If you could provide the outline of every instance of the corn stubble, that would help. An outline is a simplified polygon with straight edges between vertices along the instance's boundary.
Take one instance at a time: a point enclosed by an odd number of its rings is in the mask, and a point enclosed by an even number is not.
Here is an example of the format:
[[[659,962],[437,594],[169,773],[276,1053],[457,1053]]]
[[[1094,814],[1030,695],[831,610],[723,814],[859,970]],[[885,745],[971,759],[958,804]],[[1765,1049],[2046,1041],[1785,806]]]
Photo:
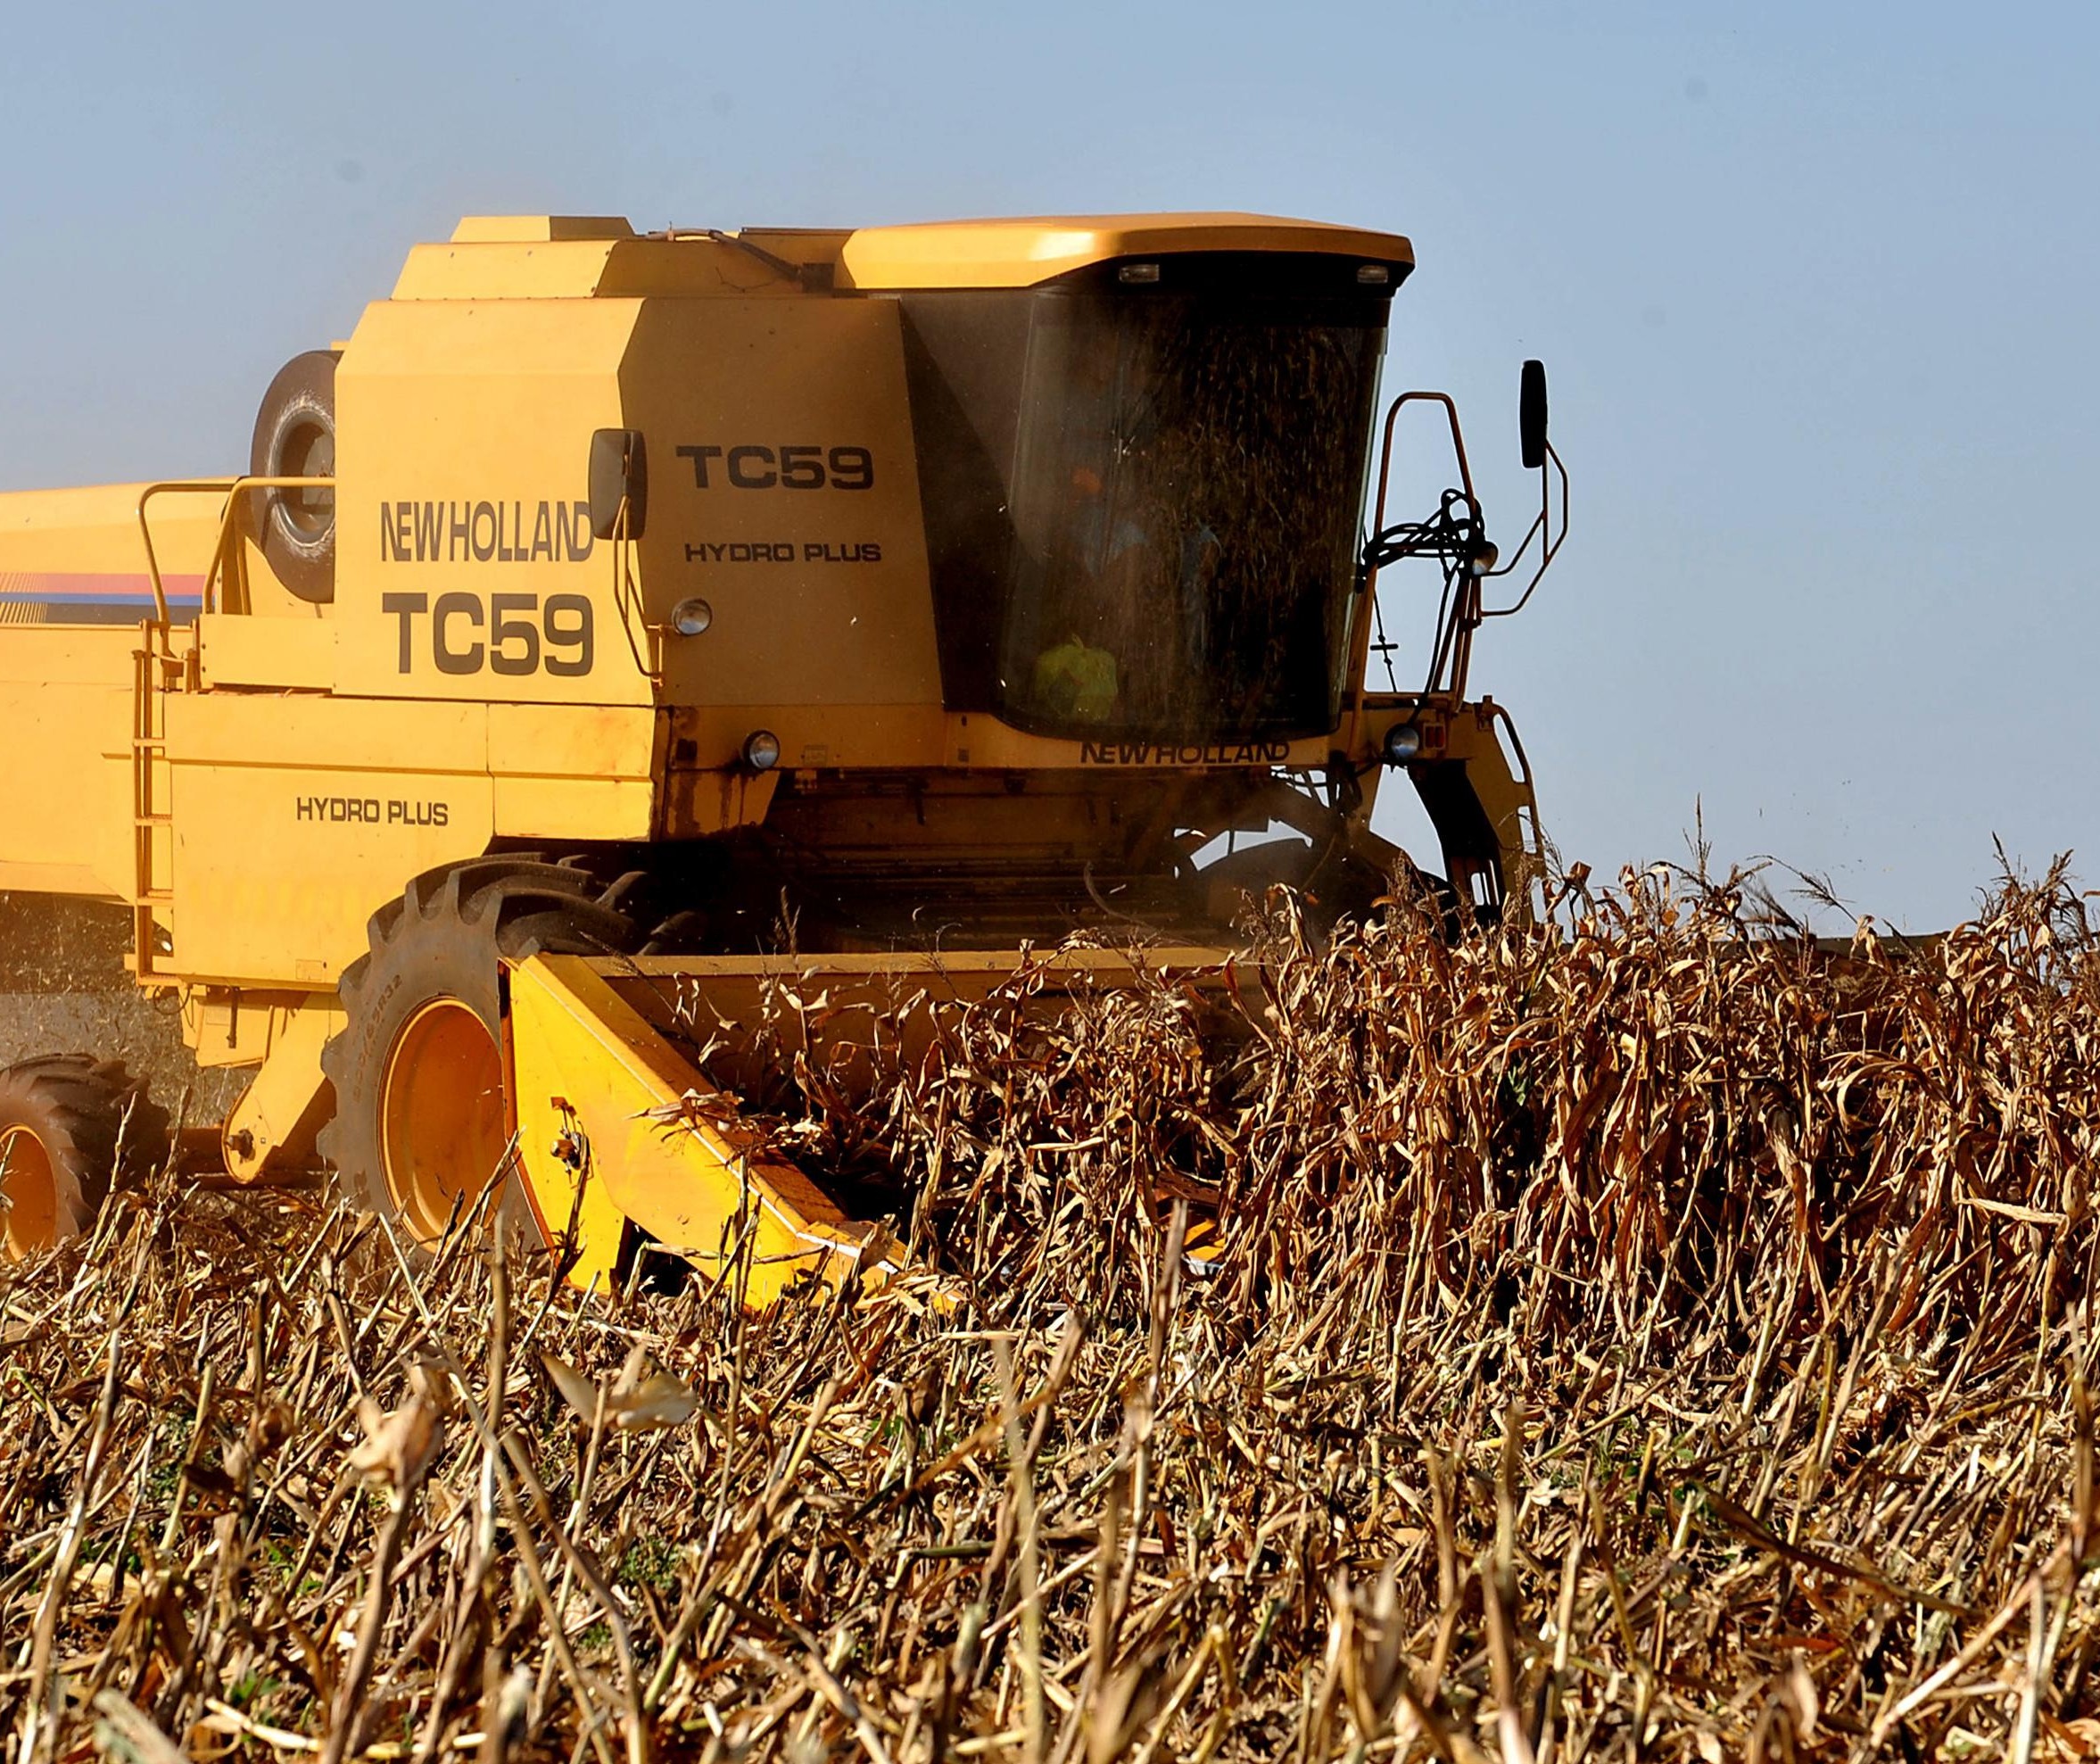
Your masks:
[[[772,1103],[790,1150],[892,1194],[899,1233],[968,1297],[945,1314],[924,1285],[744,1319],[729,1294],[648,1280],[587,1302],[465,1229],[432,1259],[310,1197],[227,1199],[169,1179],[112,1202],[94,1238],[0,1275],[8,1424],[0,1445],[0,1706],[15,1757],[549,1758],[1197,1759],[2083,1758],[2100,1751],[2089,1293],[2100,1095],[2100,941],[2063,875],[2005,886],[1975,922],[1915,950],[1863,937],[1836,959],[1757,919],[1743,887],[1653,874],[1563,900],[1555,930],[1444,941],[1406,909],[1316,948],[1282,897],[1267,907],[1236,1038],[1192,990],[1099,994],[1049,1014],[1029,979],[943,1023],[933,1055],[856,1095],[806,1063]]]

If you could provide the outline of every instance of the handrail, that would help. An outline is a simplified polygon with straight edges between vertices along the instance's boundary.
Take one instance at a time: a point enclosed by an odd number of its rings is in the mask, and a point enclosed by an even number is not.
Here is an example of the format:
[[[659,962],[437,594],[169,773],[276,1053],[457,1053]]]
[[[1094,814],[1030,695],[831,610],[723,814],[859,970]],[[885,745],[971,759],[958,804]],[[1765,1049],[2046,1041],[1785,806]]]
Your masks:
[[[1372,527],[1374,534],[1384,529],[1389,489],[1396,423],[1402,408],[1416,402],[1442,405],[1448,420],[1463,493],[1476,516],[1478,509],[1460,422],[1454,398],[1447,393],[1412,389],[1395,397],[1389,407],[1382,427],[1377,485]],[[1359,630],[1352,640],[1350,667],[1351,702],[1345,750],[1354,752],[1361,730],[1372,626],[1377,617],[1376,600],[1378,570],[1374,567],[1366,574],[1360,586]]]
[[[167,599],[146,516],[146,504],[153,496],[163,493],[231,493],[236,479],[215,479],[211,480],[160,481],[144,486],[136,502],[136,513],[146,558],[148,574],[155,607],[156,623],[164,628],[169,623]]]
[[[212,585],[219,577],[238,505],[239,493],[246,489],[335,488],[334,477],[269,476],[245,476],[230,478],[161,481],[143,486],[136,509],[146,557],[148,575],[155,607],[156,623],[164,628],[169,624],[168,601],[146,514],[146,505],[153,497],[165,493],[222,493],[227,499],[221,517],[221,530],[203,585],[203,595],[208,605]]]

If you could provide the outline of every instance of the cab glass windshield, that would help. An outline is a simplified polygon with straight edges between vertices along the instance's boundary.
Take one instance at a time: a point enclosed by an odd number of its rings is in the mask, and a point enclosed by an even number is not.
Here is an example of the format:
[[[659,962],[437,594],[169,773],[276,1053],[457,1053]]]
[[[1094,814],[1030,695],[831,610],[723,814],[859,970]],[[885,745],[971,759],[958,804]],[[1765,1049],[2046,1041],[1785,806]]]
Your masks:
[[[1122,737],[1174,742],[1288,739],[1332,730],[1339,714],[1369,424],[1387,303],[1378,294],[1277,288],[1246,288],[1227,273],[1145,288],[1090,283],[1028,291],[905,295],[906,345],[948,701],[954,708],[986,708],[1023,730],[1070,738]]]

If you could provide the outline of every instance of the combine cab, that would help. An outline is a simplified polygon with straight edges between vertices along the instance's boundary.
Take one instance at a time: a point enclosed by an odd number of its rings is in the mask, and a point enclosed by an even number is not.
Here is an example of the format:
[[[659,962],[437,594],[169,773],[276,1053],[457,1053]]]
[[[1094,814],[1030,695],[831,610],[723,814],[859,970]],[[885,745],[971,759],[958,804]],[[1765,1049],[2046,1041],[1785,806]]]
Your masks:
[[[252,1072],[219,1135],[225,1172],[244,1184],[324,1170],[409,1247],[499,1204],[521,1209],[583,1284],[610,1280],[652,1239],[764,1303],[798,1281],[893,1279],[904,1255],[738,1112],[759,1062],[822,1043],[828,1070],[912,1054],[938,1019],[1026,971],[1040,999],[1170,971],[1200,989],[1229,987],[1230,924],[1247,891],[1293,883],[1326,915],[1362,912],[1395,887],[1426,890],[1454,920],[1529,910],[1540,859],[1531,783],[1505,713],[1466,685],[1486,582],[1556,548],[1542,380],[1526,368],[1524,449],[1542,484],[1540,517],[1509,565],[1489,542],[1448,399],[1459,481],[1427,520],[1388,522],[1385,467],[1410,393],[1377,416],[1390,302],[1413,266],[1404,238],[1254,216],[1178,214],[860,229],[636,234],[612,219],[470,220],[409,261],[345,343],[295,358],[268,389],[246,475],[0,497],[0,714],[33,735],[0,783],[0,886],[18,923],[36,899],[127,912],[133,982],[168,1002],[201,1066]],[[90,1048],[0,1072],[0,1190],[14,1255],[86,1227],[102,1191],[160,1150],[166,1122],[132,1080]],[[1418,688],[1401,690],[1378,613],[1379,571],[1419,558],[1441,569],[1445,593]],[[1442,848],[1420,868],[1368,829],[1379,783],[1397,770],[1418,791]],[[781,1039],[779,999],[823,1000]]]

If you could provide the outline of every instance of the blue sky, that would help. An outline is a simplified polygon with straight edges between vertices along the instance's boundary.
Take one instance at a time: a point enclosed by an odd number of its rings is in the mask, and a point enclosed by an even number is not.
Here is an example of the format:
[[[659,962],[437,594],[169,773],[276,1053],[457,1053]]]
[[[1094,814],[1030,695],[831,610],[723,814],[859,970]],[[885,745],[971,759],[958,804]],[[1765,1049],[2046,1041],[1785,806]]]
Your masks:
[[[2099,473],[2100,9],[2089,4],[1389,4],[1379,5],[668,5],[16,8],[0,73],[1,486],[18,487],[237,468],[260,390],[286,355],[344,334],[415,239],[443,236],[461,211],[615,211],[641,225],[855,224],[984,213],[1234,206],[1404,230],[1422,266],[1398,299],[1387,381],[1459,394],[1492,527],[1513,538],[1532,491],[1515,461],[1516,367],[1533,353],[1550,368],[1556,440],[1575,476],[1575,533],[1531,609],[1484,632],[1473,681],[1514,710],[1539,774],[1548,831],[1594,867],[1682,856],[1696,811],[1723,860],[1766,853],[1828,876],[1859,907],[1923,929],[1963,914],[1993,869],[1992,836],[2032,865],[2069,847],[2100,882],[2099,710],[2087,684],[2100,642],[2087,514]],[[1426,452],[1408,463],[1425,506],[1443,479]],[[1391,609],[1418,650],[1429,608]]]

